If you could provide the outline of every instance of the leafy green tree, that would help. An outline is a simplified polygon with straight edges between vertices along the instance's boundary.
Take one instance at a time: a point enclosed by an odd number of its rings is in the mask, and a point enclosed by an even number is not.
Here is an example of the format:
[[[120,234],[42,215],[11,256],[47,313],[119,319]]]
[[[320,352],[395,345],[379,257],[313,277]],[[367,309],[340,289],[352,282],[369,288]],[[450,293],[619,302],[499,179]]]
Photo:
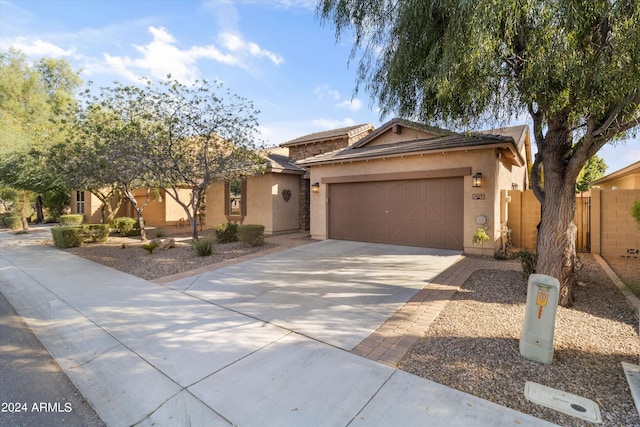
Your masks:
[[[585,163],[578,176],[576,187],[576,191],[579,192],[588,191],[590,187],[590,183],[604,176],[607,166],[603,159],[599,158],[596,154]]]
[[[37,209],[38,222],[43,220],[42,209],[44,200],[57,204],[65,199],[64,194],[69,191],[61,183],[55,171],[46,167],[46,160],[52,145],[64,137],[65,129],[63,125],[71,112],[75,102],[73,95],[81,80],[64,60],[44,59],[34,64],[28,63],[24,54],[14,50],[0,53],[0,183],[29,194],[19,198],[23,203],[27,200],[34,199]],[[29,226],[24,216],[22,225],[25,229]],[[51,210],[61,210],[60,205],[53,205]]]
[[[537,272],[558,278],[561,284],[560,305],[569,306],[573,301],[576,227],[573,223],[576,181],[582,166],[606,144],[640,125],[640,1],[588,0],[431,0],[409,1],[367,0],[320,0],[317,11],[321,19],[334,25],[338,39],[348,30],[353,30],[352,58],[359,57],[358,80],[379,101],[382,115],[393,113],[404,117],[458,126],[472,126],[487,120],[505,121],[524,111],[531,116],[537,152],[532,170],[532,187],[542,206],[542,216],[537,243]],[[540,180],[544,169],[544,187]]]

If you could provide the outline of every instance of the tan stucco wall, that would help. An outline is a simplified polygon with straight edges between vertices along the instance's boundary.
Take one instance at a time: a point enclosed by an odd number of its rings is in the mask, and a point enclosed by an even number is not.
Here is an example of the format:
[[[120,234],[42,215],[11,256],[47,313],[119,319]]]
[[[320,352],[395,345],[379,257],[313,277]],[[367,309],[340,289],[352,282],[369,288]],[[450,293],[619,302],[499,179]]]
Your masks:
[[[479,226],[476,221],[477,216],[483,215],[488,218],[486,232],[493,238],[493,245],[488,241],[484,246],[484,255],[493,255],[493,249],[500,249],[500,204],[499,189],[510,189],[514,179],[523,180],[526,172],[520,171],[515,167],[510,171],[497,165],[495,149],[481,149],[479,150],[446,152],[442,153],[374,160],[342,164],[314,166],[310,168],[311,182],[320,182],[320,193],[311,193],[311,234],[314,239],[326,239],[328,235],[328,225],[327,221],[328,211],[328,185],[321,182],[323,178],[328,177],[420,171],[431,171],[464,167],[471,167],[471,174],[481,172],[483,176],[483,188],[472,188],[471,176],[464,176],[464,249],[466,253],[480,254],[482,250],[481,245],[472,243],[472,238]],[[484,194],[484,200],[473,200],[473,194]]]
[[[95,223],[93,224],[101,223],[102,219],[102,215],[100,209],[102,204],[100,200],[94,195],[89,191],[84,191],[84,223]],[[76,195],[76,191],[71,191],[71,197],[70,206],[72,214],[77,214]]]
[[[280,233],[290,231],[297,231],[299,228],[299,201],[300,193],[299,189],[300,181],[299,175],[287,174],[271,174],[272,181],[271,185],[273,221],[272,233]],[[287,201],[284,200],[282,193],[285,189],[291,191],[291,198]]]
[[[600,190],[610,190],[616,188],[621,190],[624,189],[640,189],[640,172],[635,174],[611,180],[597,186]]]
[[[367,146],[374,146],[412,140],[428,138],[437,136],[436,134],[406,127],[400,126],[400,133],[395,133],[390,129],[383,133],[367,144]]]
[[[265,234],[272,234],[298,230],[299,184],[299,176],[291,174],[273,173],[266,174],[247,178],[247,213],[243,220],[243,224],[262,224],[265,228]],[[210,186],[207,191],[206,226],[211,227],[228,221],[224,211],[225,204],[224,183],[220,182]],[[282,194],[283,189],[290,189],[292,198],[287,202],[283,199]]]

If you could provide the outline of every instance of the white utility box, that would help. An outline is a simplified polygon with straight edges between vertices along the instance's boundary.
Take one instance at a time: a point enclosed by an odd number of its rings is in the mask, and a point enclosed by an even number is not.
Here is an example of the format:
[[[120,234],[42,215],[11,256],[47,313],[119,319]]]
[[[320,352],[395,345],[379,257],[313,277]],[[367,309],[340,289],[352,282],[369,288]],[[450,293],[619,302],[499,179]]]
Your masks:
[[[527,300],[523,330],[519,347],[521,355],[527,359],[545,364],[551,364],[553,357],[553,346],[555,323],[560,285],[556,278],[540,274],[531,274],[528,281]]]

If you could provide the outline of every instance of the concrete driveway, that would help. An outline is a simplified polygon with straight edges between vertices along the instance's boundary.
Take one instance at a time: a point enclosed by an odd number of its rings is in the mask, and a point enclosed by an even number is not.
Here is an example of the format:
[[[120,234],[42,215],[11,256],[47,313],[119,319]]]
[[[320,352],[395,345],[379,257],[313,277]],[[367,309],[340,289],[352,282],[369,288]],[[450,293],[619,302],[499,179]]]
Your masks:
[[[245,426],[450,425],[549,425],[540,420],[358,356],[348,352],[421,287],[460,255],[454,252],[326,240],[160,286],[38,243],[37,236],[16,236],[0,232],[0,289],[107,425],[112,426]],[[52,403],[62,397],[51,396]]]
[[[455,251],[332,240],[327,240],[271,255],[247,262],[169,283],[167,286],[198,298],[346,350],[351,350],[437,275],[460,258],[461,252]]]

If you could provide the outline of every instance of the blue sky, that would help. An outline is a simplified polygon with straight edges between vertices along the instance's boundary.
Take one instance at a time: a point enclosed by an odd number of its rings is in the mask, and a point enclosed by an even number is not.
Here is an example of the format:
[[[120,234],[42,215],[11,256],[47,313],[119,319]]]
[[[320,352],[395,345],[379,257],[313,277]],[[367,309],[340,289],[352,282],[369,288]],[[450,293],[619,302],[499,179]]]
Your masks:
[[[377,127],[392,117],[380,118],[376,107],[363,89],[354,97],[357,63],[348,64],[351,44],[347,37],[336,43],[332,26],[320,24],[315,15],[316,0],[81,0],[0,0],[0,49],[17,48],[32,58],[55,57],[68,60],[85,81],[92,80],[96,86],[110,85],[114,80],[131,85],[139,75],[162,80],[168,75],[186,82],[196,79],[219,80],[232,92],[248,98],[259,111],[260,139],[267,145],[275,145],[312,132],[371,122]],[[637,139],[616,147],[606,147],[599,154],[609,166],[608,173],[640,160],[640,143]]]

